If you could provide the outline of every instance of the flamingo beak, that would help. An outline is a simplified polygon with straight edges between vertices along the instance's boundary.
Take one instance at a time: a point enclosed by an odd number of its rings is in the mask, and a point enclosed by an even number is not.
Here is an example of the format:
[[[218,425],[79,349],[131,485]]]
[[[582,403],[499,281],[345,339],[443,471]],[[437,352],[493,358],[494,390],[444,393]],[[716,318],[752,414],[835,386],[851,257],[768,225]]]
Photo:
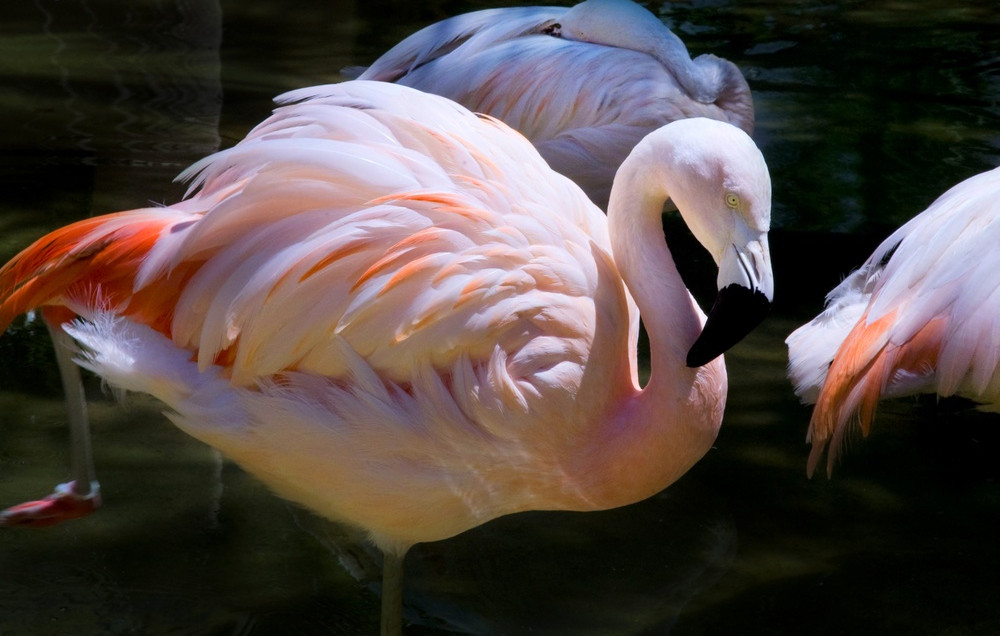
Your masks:
[[[704,365],[716,358],[738,342],[763,321],[770,307],[770,302],[760,290],[753,290],[734,284],[720,290],[702,332],[689,351],[686,360],[687,366],[692,368]]]
[[[768,312],[773,294],[773,281],[766,233],[744,243],[742,247],[732,244],[721,259],[718,283],[718,294],[701,333],[688,352],[686,364],[692,368],[707,364],[736,344],[761,323]]]

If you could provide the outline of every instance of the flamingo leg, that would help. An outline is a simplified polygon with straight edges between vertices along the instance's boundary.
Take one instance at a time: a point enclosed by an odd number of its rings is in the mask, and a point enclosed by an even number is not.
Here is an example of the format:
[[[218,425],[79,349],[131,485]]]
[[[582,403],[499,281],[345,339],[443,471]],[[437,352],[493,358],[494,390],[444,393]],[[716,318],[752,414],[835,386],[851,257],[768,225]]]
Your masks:
[[[402,632],[403,586],[404,563],[405,553],[383,552],[383,571],[381,609],[381,636],[401,636]]]
[[[42,499],[15,505],[0,512],[0,527],[24,526],[29,527],[45,527],[90,514],[99,507],[101,502],[99,485],[95,476],[85,395],[79,367],[72,361],[76,349],[75,344],[56,321],[46,318],[45,323],[53,341],[57,364],[64,389],[70,433],[72,481],[57,485],[51,494]]]

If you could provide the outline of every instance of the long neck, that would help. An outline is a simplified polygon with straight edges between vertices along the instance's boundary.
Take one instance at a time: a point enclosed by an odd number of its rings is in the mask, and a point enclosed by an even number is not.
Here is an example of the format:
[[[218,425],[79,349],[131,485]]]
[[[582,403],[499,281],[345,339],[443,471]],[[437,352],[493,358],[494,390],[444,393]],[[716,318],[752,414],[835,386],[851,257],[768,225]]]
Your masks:
[[[694,370],[685,366],[686,352],[700,333],[703,317],[684,285],[664,239],[661,215],[668,192],[654,185],[663,183],[662,172],[644,144],[621,167],[611,194],[608,215],[611,245],[617,266],[638,307],[649,339],[651,374],[645,387],[625,400],[608,428],[609,434],[602,441],[603,469],[614,475],[615,492],[604,493],[610,498],[619,498],[613,505],[622,505],[653,495],[681,476],[710,449],[721,423],[726,391],[725,368],[721,359]]]
[[[660,392],[675,384],[677,376],[690,374],[684,363],[689,348],[701,331],[703,316],[691,297],[680,276],[664,237],[662,218],[664,204],[668,197],[669,172],[658,153],[658,147],[647,139],[628,157],[617,174],[608,207],[609,234],[614,258],[625,283],[636,302],[649,339],[651,370],[645,393]]]
[[[670,70],[687,93],[699,102],[707,104],[715,102],[720,90],[718,74],[694,63],[682,40],[665,26],[655,15],[631,0],[587,0],[568,10],[561,18],[563,37],[637,51],[650,55]]]
[[[650,29],[655,32],[655,37],[649,37],[645,47],[638,50],[649,54],[670,70],[687,93],[698,102],[705,104],[713,103],[718,98],[720,90],[718,76],[695,63],[682,40],[661,23],[657,22],[658,29]]]

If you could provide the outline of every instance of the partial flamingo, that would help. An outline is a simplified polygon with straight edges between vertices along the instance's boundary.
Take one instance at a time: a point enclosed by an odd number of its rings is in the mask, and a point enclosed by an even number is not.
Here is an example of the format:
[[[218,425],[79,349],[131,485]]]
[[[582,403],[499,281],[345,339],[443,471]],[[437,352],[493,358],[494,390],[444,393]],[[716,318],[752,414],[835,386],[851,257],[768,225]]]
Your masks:
[[[787,337],[790,375],[798,395],[806,402],[815,404],[808,435],[812,445],[807,469],[811,476],[828,445],[827,472],[831,472],[845,436],[856,422],[867,437],[879,400],[923,393],[971,398],[985,410],[1000,411],[1000,251],[1000,169],[995,169],[960,182],[887,238],[862,266],[828,294],[825,311]]]
[[[445,539],[499,516],[526,510],[597,510],[626,505],[655,494],[684,474],[711,447],[721,423],[728,385],[721,353],[761,321],[773,293],[769,249],[770,181],[762,155],[746,134],[729,124],[699,118],[670,123],[638,144],[618,174],[607,217],[569,180],[551,170],[525,138],[491,117],[477,116],[449,100],[388,83],[358,81],[294,91],[279,98],[284,104],[237,145],[194,164],[183,176],[194,182],[187,198],[169,207],[140,209],[79,221],[39,239],[0,270],[0,326],[32,308],[79,317],[62,325],[82,350],[77,361],[119,389],[148,393],[164,402],[175,425],[221,451],[283,496],[331,519],[359,526],[384,553],[383,630],[400,631],[402,557],[415,543]],[[662,234],[661,212],[668,195],[719,265],[719,296],[708,320],[681,281]],[[638,384],[636,350],[640,311],[650,338],[651,375],[645,387]]]
[[[654,129],[675,120],[690,117],[705,117],[726,121],[752,134],[754,121],[753,99],[744,76],[733,63],[707,53],[692,59],[684,43],[653,14],[630,0],[587,0],[573,7],[517,7],[481,10],[449,18],[415,32],[377,59],[359,78],[395,82],[451,98],[473,111],[491,114],[526,135],[553,168],[577,182],[598,205],[606,206],[615,171],[635,144]]]

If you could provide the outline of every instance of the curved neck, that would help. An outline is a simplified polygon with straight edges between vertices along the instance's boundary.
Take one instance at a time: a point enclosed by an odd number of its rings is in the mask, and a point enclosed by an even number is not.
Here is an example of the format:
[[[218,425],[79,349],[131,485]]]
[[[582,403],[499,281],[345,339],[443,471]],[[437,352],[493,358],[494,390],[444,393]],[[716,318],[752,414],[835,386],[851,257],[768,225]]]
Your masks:
[[[688,349],[700,333],[704,317],[680,277],[664,238],[661,215],[668,193],[664,187],[666,170],[656,162],[651,145],[643,143],[628,157],[615,179],[608,210],[609,229],[613,256],[624,281],[637,305],[649,339],[651,372],[647,385],[626,399],[607,425],[608,434],[599,443],[603,470],[614,475],[615,492],[602,492],[599,486],[595,487],[596,500],[621,506],[655,494],[684,474],[711,446],[720,427],[727,386],[723,358],[693,370],[684,364]]]
[[[740,128],[749,135],[753,135],[755,119],[752,94],[749,86],[743,74],[735,64],[729,61],[707,53],[699,58],[706,66],[709,62],[715,66],[718,79],[718,93],[714,101],[715,105],[727,113],[729,122]]]
[[[630,201],[626,204],[637,208],[622,210],[621,197],[613,197],[608,207],[609,230],[614,257],[626,286],[634,299],[649,337],[650,355],[650,377],[647,387],[658,387],[662,378],[671,376],[687,355],[687,349],[701,331],[701,319],[679,274],[663,234],[662,211],[666,197],[641,195],[628,197]],[[634,187],[629,189],[630,196],[640,191]]]
[[[682,87],[692,98],[701,103],[708,104],[715,102],[719,94],[718,76],[695,63],[682,40],[657,19],[655,33],[651,33],[645,47],[637,50],[647,53],[673,73]]]
[[[684,365],[687,351],[700,333],[704,317],[684,285],[665,240],[662,222],[663,206],[669,195],[665,186],[665,172],[652,152],[650,144],[643,143],[628,157],[616,176],[608,208],[609,235],[615,261],[626,285],[635,300],[649,339],[651,372],[646,390],[659,389],[663,382],[675,376],[679,369],[690,372]]]
[[[697,101],[706,104],[714,102],[719,95],[719,79],[716,72],[708,72],[692,59],[683,41],[669,29],[653,14],[631,0],[587,0],[568,10],[561,18],[561,33],[565,38],[632,50],[649,55],[666,67],[677,79],[684,90]]]

